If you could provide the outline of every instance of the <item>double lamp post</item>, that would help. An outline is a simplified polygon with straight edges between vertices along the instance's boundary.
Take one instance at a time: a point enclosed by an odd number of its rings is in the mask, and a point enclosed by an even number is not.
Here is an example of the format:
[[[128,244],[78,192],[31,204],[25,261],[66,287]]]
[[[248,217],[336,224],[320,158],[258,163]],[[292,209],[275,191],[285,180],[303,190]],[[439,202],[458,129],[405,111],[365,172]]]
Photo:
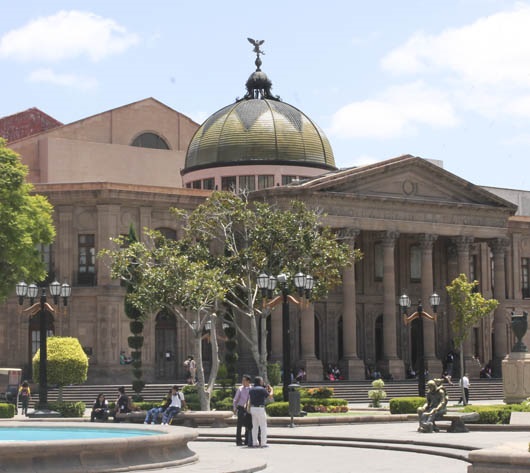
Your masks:
[[[257,278],[257,285],[261,290],[264,303],[264,307],[273,307],[281,302],[282,304],[282,314],[283,358],[282,362],[283,366],[283,397],[284,401],[288,401],[288,397],[289,385],[291,381],[291,360],[290,353],[291,349],[290,330],[290,323],[289,300],[297,305],[301,302],[289,294],[288,277],[286,274],[280,274],[276,277],[263,272]],[[300,297],[310,298],[314,283],[313,277],[300,272],[294,275],[294,284]],[[278,297],[272,298],[275,289],[278,283],[281,293]],[[264,301],[269,300],[269,302]]]
[[[46,408],[47,402],[48,387],[47,382],[47,345],[48,319],[56,310],[47,301],[46,292],[46,288],[42,287],[40,288],[35,284],[27,284],[24,282],[19,282],[16,286],[16,294],[19,299],[19,305],[22,305],[26,296],[29,298],[31,306],[25,310],[30,316],[39,315],[39,327],[40,337],[39,341],[40,351],[39,374],[39,407],[42,409]],[[53,281],[48,288],[53,300],[54,305],[57,306],[61,297],[66,308],[67,301],[71,294],[71,287],[66,283],[61,284],[57,281]],[[39,288],[41,292],[39,301],[34,303],[39,293]]]
[[[403,313],[405,326],[409,324],[416,319],[418,320],[418,345],[416,360],[417,358],[418,384],[418,395],[421,397],[425,397],[425,371],[424,348],[423,318],[426,318],[432,321],[436,321],[436,315],[437,309],[440,303],[440,296],[434,292],[429,298],[429,302],[435,315],[431,315],[424,311],[421,301],[418,301],[417,310],[409,316],[407,312],[411,305],[411,301],[408,295],[404,294],[399,297],[399,304]]]

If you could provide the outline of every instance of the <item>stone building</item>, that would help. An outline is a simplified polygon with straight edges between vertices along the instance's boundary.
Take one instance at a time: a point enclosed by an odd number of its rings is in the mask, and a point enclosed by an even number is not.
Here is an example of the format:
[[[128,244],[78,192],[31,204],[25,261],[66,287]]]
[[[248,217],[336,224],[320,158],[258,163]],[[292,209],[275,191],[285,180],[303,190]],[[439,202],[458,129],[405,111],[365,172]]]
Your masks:
[[[436,323],[424,322],[425,361],[431,373],[440,374],[446,353],[452,349],[450,322],[453,316],[444,287],[461,272],[478,281],[485,297],[495,297],[501,303],[495,313],[475,326],[464,352],[471,376],[478,376],[480,367],[476,360],[497,367],[514,342],[508,326],[510,313],[530,309],[530,231],[529,192],[479,187],[443,169],[440,163],[405,155],[367,166],[337,170],[330,144],[322,131],[304,113],[270,94],[271,84],[256,62],[257,69],[249,78],[245,97],[213,114],[202,126],[154,99],[146,99],[69,124],[19,134],[7,144],[21,155],[37,192],[47,196],[55,208],[56,242],[41,251],[49,268],[49,278],[68,281],[73,288],[67,314],[57,314],[48,329],[52,333],[77,337],[90,357],[89,382],[130,381],[129,368],[119,365],[120,351],[127,350],[128,321],[123,312],[124,289],[111,277],[103,261],[96,258],[97,251],[110,245],[110,238],[126,233],[132,222],[142,237],[144,227],[160,229],[167,237],[179,238],[179,231],[169,213],[171,207],[193,209],[215,189],[250,190],[251,196],[282,205],[296,198],[326,213],[325,221],[365,255],[363,260],[344,270],[342,286],[335,288],[328,298],[302,309],[291,307],[291,357],[293,368],[305,366],[309,381],[322,379],[326,364],[338,364],[347,379],[364,379],[366,367],[375,367],[396,379],[403,378],[407,368],[417,366],[418,327],[404,325],[397,298],[405,291],[414,303],[420,300],[430,314],[429,297],[435,290],[441,297]],[[142,353],[146,381],[161,382],[184,378],[183,363],[192,345],[181,321],[154,313],[145,326],[145,341]],[[38,320],[22,316],[15,296],[0,307],[0,365],[27,367],[38,345]],[[271,360],[282,360],[281,314],[273,310],[270,322]],[[248,348],[241,342],[241,369],[254,370]]]

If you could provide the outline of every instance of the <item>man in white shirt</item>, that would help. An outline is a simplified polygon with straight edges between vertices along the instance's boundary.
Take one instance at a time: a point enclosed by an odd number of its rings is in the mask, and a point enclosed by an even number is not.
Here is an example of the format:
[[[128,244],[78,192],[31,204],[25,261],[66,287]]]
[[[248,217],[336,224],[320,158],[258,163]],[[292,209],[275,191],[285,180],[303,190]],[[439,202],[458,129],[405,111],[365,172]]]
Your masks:
[[[178,385],[173,385],[172,390],[171,403],[164,413],[162,419],[162,425],[167,425],[175,415],[177,415],[185,405],[185,401],[184,394],[180,391]]]
[[[463,377],[461,379],[459,384],[463,387],[464,391],[465,399],[460,398],[459,402],[458,403],[459,405],[462,401],[465,406],[469,403],[469,389],[470,385],[469,378],[467,373],[465,373]]]

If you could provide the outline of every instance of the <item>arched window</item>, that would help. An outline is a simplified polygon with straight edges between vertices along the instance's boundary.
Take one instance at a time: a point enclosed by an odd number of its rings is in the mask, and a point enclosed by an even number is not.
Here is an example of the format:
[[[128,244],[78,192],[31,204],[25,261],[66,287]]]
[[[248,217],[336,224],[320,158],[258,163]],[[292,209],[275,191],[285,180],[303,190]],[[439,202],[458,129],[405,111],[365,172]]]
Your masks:
[[[163,138],[158,135],[154,133],[147,132],[140,135],[135,138],[131,145],[137,147],[157,149],[164,149],[169,150],[169,146]]]

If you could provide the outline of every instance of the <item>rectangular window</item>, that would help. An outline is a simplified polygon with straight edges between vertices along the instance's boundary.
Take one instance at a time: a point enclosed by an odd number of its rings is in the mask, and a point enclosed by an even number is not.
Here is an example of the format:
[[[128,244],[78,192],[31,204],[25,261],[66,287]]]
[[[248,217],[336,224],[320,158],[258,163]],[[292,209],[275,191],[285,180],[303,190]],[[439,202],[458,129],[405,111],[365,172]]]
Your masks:
[[[202,184],[202,188],[206,190],[213,190],[214,188],[214,178],[210,178],[206,179],[203,179]]]
[[[234,176],[225,176],[227,177],[222,177],[221,186],[222,190],[225,191],[235,191],[236,187],[236,177]]]
[[[40,253],[41,259],[44,263],[45,269],[48,274],[49,275],[52,271],[51,249],[51,245],[49,244],[37,244],[36,247],[37,251]]]
[[[421,263],[422,255],[421,246],[415,245],[410,247],[410,278],[411,282],[417,282],[421,281]]]
[[[472,281],[477,280],[477,255],[471,255],[470,258],[469,280]]]
[[[80,234],[78,237],[78,284],[83,285],[95,285],[95,259],[96,255],[95,244],[95,234]]]
[[[272,175],[262,175],[258,176],[258,189],[262,189],[269,188],[274,186],[274,176]]]
[[[201,189],[201,180],[197,180],[192,182],[192,188],[195,189]]]
[[[521,287],[523,294],[523,299],[530,299],[530,283],[528,274],[530,270],[530,258],[521,258]]]
[[[292,175],[282,175],[282,185],[287,185],[291,183],[292,181],[297,180],[297,177]]]
[[[247,175],[245,176],[239,176],[239,191],[251,191],[255,190],[255,176],[251,175]]]

